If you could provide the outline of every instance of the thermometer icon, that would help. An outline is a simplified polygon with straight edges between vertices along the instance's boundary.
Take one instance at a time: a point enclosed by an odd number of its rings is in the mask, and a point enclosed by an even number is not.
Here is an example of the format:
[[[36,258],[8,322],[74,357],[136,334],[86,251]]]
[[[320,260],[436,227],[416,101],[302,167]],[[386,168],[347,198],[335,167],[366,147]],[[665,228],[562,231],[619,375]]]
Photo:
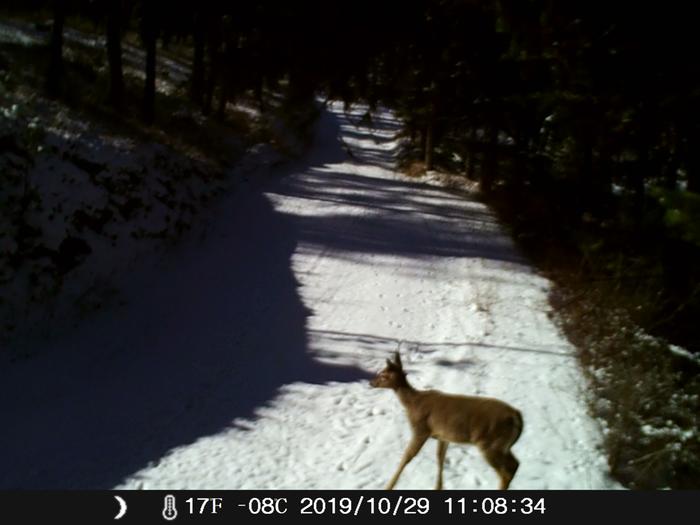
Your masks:
[[[162,514],[164,519],[168,521],[174,520],[177,516],[177,511],[175,507],[175,497],[172,495],[166,495],[164,501],[164,508]]]

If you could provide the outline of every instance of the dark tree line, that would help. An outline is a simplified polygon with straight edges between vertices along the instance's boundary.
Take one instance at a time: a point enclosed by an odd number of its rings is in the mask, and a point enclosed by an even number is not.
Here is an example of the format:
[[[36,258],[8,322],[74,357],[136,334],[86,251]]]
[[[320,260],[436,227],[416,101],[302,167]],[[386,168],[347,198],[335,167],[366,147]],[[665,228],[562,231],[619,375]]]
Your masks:
[[[165,48],[173,41],[184,42],[191,50],[191,78],[189,96],[206,113],[223,113],[226,103],[244,94],[253,96],[260,108],[265,110],[265,90],[281,89],[280,82],[291,99],[306,99],[323,90],[350,102],[366,96],[373,88],[365,77],[373,65],[378,72],[376,60],[391,39],[384,34],[383,24],[392,19],[392,1],[378,7],[365,0],[352,6],[330,5],[319,0],[309,0],[299,5],[267,1],[238,2],[228,4],[207,0],[175,0],[165,3],[152,0],[31,0],[28,5],[17,3],[19,7],[49,9],[53,18],[49,68],[47,72],[47,90],[51,96],[60,96],[64,73],[62,35],[66,16],[84,17],[103,29],[106,39],[106,57],[109,67],[109,102],[118,110],[124,102],[124,76],[122,62],[122,39],[126,31],[138,31],[145,54],[145,77],[142,113],[145,121],[153,122],[155,115],[155,87],[158,46]]]
[[[700,190],[698,163],[698,64],[686,55],[694,46],[691,13],[657,6],[628,8],[582,1],[552,2],[547,0],[476,2],[443,0],[415,4],[421,12],[408,39],[400,44],[398,52],[387,50],[384,63],[399,62],[386,69],[386,84],[393,83],[391,102],[399,108],[430,167],[436,149],[460,154],[469,173],[475,156],[480,160],[483,190],[490,191],[495,181],[493,153],[517,157],[524,168],[510,173],[513,183],[529,182],[538,174],[527,174],[524,166],[556,162],[555,172],[569,166],[570,173],[559,173],[575,182],[584,197],[583,204],[595,205],[601,192],[608,192],[613,178],[642,197],[649,180],[674,188],[681,173],[689,191]]]
[[[79,15],[99,21],[105,29],[110,76],[109,101],[118,108],[123,103],[124,87],[120,40],[126,30],[138,30],[146,53],[143,116],[153,121],[157,48],[177,39],[191,47],[192,74],[189,97],[206,112],[223,110],[227,102],[243,94],[253,94],[263,110],[265,88],[274,89],[283,81],[291,97],[306,97],[319,92],[351,102],[362,98],[374,106],[379,100],[397,109],[406,123],[407,132],[428,168],[447,157],[458,155],[468,176],[478,177],[487,193],[501,176],[495,170],[504,157],[517,160],[521,167],[508,175],[514,184],[529,183],[545,172],[570,179],[582,193],[584,203],[594,205],[615,181],[642,197],[649,180],[671,189],[682,181],[692,193],[700,191],[700,125],[698,121],[698,62],[687,58],[687,52],[694,48],[692,12],[683,7],[605,5],[579,0],[556,2],[549,0],[420,0],[412,3],[358,1],[348,5],[310,0],[296,4],[263,0],[225,4],[208,0],[175,0],[165,3],[152,0],[35,0],[29,4],[51,8],[54,19],[47,87],[54,96],[60,91],[62,68],[62,33],[66,14]]]
[[[550,208],[571,223],[593,216],[608,220],[618,212],[622,193],[627,215],[640,237],[668,227],[658,239],[666,250],[664,273],[685,298],[695,292],[700,243],[700,63],[688,53],[696,47],[692,8],[682,3],[637,5],[570,0],[447,0],[324,2],[273,2],[269,0],[223,3],[210,0],[157,2],[153,0],[29,0],[29,4],[52,9],[53,21],[47,88],[54,97],[60,95],[62,68],[62,33],[66,15],[80,15],[97,21],[105,30],[110,77],[109,102],[118,109],[125,103],[121,40],[126,31],[138,31],[146,56],[141,115],[148,124],[156,121],[156,62],[158,50],[177,40],[191,49],[190,99],[206,113],[224,114],[226,104],[242,96],[252,97],[264,112],[270,92],[283,92],[292,105],[307,103],[317,93],[349,102],[360,101],[391,106],[403,120],[411,152],[429,169],[440,166],[478,181],[485,194],[508,187],[517,195],[540,194],[540,206]]]

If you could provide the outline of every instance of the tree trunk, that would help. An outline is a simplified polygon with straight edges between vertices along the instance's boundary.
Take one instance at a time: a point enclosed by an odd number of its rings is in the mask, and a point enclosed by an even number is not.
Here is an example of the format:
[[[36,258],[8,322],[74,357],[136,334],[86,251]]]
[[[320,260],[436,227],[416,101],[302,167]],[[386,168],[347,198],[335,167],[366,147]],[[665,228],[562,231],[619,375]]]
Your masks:
[[[227,81],[223,80],[220,90],[220,94],[218,103],[217,114],[217,118],[222,119],[225,117],[225,110],[227,102],[227,89],[226,82]]]
[[[594,210],[599,213],[602,212],[609,213],[611,209],[613,162],[613,155],[610,147],[605,141],[599,146],[597,166],[594,173],[595,179],[595,189],[596,193],[595,197]]]
[[[672,128],[667,134],[666,149],[668,153],[663,168],[663,183],[665,188],[676,190],[678,186],[678,170],[680,166],[679,152],[678,135],[676,130]]]
[[[687,190],[696,193],[700,194],[700,159],[696,158],[688,165],[687,178]]]
[[[156,69],[156,51],[157,33],[155,11],[155,6],[153,0],[147,0],[144,2],[143,25],[143,38],[146,51],[146,68],[145,72],[146,76],[144,89],[143,110],[143,118],[145,122],[149,124],[153,123],[155,116],[155,91]]]
[[[61,95],[64,69],[62,57],[63,37],[63,31],[65,19],[66,4],[66,0],[54,0],[53,7],[53,13],[54,17],[50,45],[50,55],[48,72],[46,85],[48,94],[53,97],[57,97]]]
[[[578,189],[581,200],[579,202],[582,211],[585,209],[592,209],[596,203],[596,192],[594,187],[593,172],[593,138],[591,130],[586,130],[581,141],[581,163],[578,175]]]
[[[192,69],[190,97],[191,101],[202,106],[203,99],[204,83],[204,63],[205,41],[204,29],[203,25],[202,14],[198,11],[195,15],[193,40],[194,38],[194,51]]]
[[[648,105],[644,104],[640,109],[640,117],[638,126],[637,153],[637,160],[635,168],[632,174],[633,203],[634,203],[635,218],[641,225],[645,208],[645,184],[651,175],[656,175],[652,166],[652,155],[653,133],[652,122],[649,117],[646,109]]]
[[[221,76],[221,50],[222,40],[220,32],[219,21],[214,18],[210,18],[207,25],[208,32],[207,51],[209,62],[209,70],[206,76],[206,80],[204,96],[203,113],[208,114],[211,112],[215,88]]]
[[[122,62],[121,39],[122,19],[121,0],[109,0],[107,18],[107,49],[110,72],[110,84],[109,99],[114,108],[119,109],[123,106],[123,98],[124,88]]]
[[[256,75],[254,89],[255,97],[259,110],[261,114],[265,112],[264,87],[264,78],[261,72],[258,72]]]
[[[465,159],[465,174],[468,180],[474,180],[476,150],[475,146],[476,138],[476,127],[471,127],[469,131],[468,140],[464,151]]]
[[[426,127],[425,136],[426,137],[425,144],[425,158],[424,156],[425,168],[427,170],[433,170],[433,155],[434,125],[432,117]]]
[[[217,112],[218,118],[223,119],[225,116],[225,111],[227,103],[229,99],[230,87],[230,83],[229,79],[230,75],[230,71],[228,68],[228,63],[225,62],[220,65],[221,70],[220,75],[220,89],[219,102]]]
[[[431,86],[431,95],[432,99],[430,106],[427,124],[425,134],[426,139],[425,142],[425,154],[424,161],[426,170],[433,170],[434,133],[436,113],[435,90],[435,82]]]
[[[211,60],[209,67],[209,71],[207,76],[206,81],[203,104],[202,110],[203,114],[208,115],[211,111],[215,86],[216,78],[216,64]]]
[[[498,127],[494,124],[490,124],[488,130],[487,143],[483,169],[481,171],[481,179],[480,183],[481,191],[487,194],[492,191],[494,182],[496,178],[497,167],[498,135]]]

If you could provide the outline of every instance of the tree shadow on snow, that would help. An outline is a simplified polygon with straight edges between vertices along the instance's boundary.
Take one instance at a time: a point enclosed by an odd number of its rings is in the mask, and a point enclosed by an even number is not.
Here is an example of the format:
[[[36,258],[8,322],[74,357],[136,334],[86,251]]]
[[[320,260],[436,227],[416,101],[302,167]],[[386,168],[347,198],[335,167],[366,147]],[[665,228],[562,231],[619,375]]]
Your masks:
[[[289,214],[289,219],[299,234],[301,243],[348,254],[381,254],[411,257],[461,257],[486,259],[498,261],[520,271],[529,271],[524,259],[501,229],[493,214],[483,205],[464,193],[434,186],[423,182],[375,175],[365,170],[355,169],[355,165],[373,165],[379,167],[394,165],[394,150],[384,147],[394,139],[390,132],[374,146],[368,145],[349,156],[338,143],[338,136],[364,136],[368,132],[353,130],[348,115],[338,112],[324,114],[319,125],[318,139],[324,145],[298,175],[284,179],[268,190],[270,193],[321,202],[327,211],[321,216]],[[380,124],[383,131],[398,129],[398,123],[385,120]],[[340,128],[352,128],[349,132]]]
[[[115,487],[128,476],[155,463],[173,449],[217,433],[231,426],[236,418],[253,418],[256,410],[274,398],[282,386],[294,382],[317,383],[365,380],[371,376],[358,368],[326,365],[314,360],[308,350],[306,322],[310,312],[300,299],[290,260],[300,234],[289,218],[275,211],[267,197],[252,189],[221,212],[218,225],[196,249],[179,247],[158,272],[135,276],[128,306],[109,313],[100,314],[60,341],[54,339],[37,358],[16,364],[0,374],[0,412],[4,421],[0,438],[0,488],[65,489]]]

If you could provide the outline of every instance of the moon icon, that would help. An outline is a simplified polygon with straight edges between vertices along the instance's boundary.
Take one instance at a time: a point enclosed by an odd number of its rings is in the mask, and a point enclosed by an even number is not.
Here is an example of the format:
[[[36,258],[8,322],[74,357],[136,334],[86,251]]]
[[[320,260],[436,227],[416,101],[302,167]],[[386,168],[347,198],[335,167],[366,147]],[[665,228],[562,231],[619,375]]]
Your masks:
[[[114,518],[114,520],[118,520],[122,518],[126,513],[127,509],[127,506],[125,501],[122,497],[114,495],[115,500],[116,499],[119,504],[120,508],[118,513]]]

